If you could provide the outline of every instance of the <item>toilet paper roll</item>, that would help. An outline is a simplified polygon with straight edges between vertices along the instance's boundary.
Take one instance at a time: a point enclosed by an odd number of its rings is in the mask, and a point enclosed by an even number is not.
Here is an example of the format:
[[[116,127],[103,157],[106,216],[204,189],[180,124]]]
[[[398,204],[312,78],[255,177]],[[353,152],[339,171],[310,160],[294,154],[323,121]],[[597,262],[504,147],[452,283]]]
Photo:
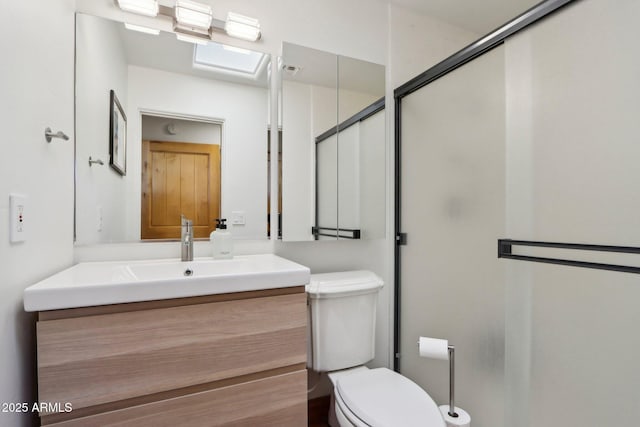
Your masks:
[[[427,358],[432,358],[444,360],[448,360],[448,340],[425,337],[419,337],[419,356]]]
[[[469,414],[465,411],[459,407],[455,406],[455,412],[459,417],[453,417],[448,414],[449,410],[449,405],[440,405],[439,409],[446,423],[447,427],[470,427],[471,423],[471,418]]]

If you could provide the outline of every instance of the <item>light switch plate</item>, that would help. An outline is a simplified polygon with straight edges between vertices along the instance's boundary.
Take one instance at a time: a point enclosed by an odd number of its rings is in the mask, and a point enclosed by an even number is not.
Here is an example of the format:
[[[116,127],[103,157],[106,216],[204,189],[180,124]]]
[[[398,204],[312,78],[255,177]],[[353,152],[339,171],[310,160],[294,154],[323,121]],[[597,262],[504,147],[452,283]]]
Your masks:
[[[245,225],[246,223],[246,215],[245,211],[232,211],[231,222],[232,225]]]
[[[22,242],[26,240],[27,232],[27,197],[23,195],[13,193],[9,195],[10,197],[10,242],[13,243]]]

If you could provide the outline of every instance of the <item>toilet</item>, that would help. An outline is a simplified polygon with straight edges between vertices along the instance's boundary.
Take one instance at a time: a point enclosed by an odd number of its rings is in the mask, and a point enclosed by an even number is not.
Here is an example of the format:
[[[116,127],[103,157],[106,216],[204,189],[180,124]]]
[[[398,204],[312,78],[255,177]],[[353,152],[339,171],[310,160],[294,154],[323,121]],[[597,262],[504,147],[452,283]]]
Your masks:
[[[383,286],[382,280],[371,271],[348,271],[342,272],[311,275],[310,283],[306,287],[308,298],[309,332],[308,367],[318,372],[327,372],[333,386],[333,391],[329,419],[331,427],[447,427],[436,404],[426,391],[407,378],[387,368],[369,369],[363,365],[373,359],[375,354],[375,332],[376,310],[378,293]]]

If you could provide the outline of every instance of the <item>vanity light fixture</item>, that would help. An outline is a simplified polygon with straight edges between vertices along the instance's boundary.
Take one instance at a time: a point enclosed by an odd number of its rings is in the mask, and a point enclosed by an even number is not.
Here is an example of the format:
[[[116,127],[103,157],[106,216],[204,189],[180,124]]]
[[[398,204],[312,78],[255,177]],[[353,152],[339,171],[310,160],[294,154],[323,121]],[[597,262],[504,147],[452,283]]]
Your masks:
[[[174,8],[175,18],[175,26],[176,26],[189,31],[208,34],[212,23],[213,15],[211,6],[189,0],[177,0]]]
[[[225,32],[229,36],[255,42],[261,38],[260,22],[256,19],[233,12],[228,12],[226,21],[213,18],[213,13],[211,5],[190,0],[175,0],[174,8],[167,6],[159,6],[158,0],[114,0],[123,11],[154,17],[159,16],[173,18],[173,29],[176,35],[181,34],[180,40],[203,44],[212,40],[212,32]],[[157,30],[148,29],[138,26],[128,25],[127,28],[148,33],[155,34]]]
[[[157,0],[117,0],[119,6],[121,10],[147,16],[156,17],[158,14],[159,8]]]
[[[238,14],[233,12],[229,12],[225,24],[225,31],[229,36],[251,41],[255,41],[261,38],[260,25],[257,19]]]
[[[128,23],[124,23],[125,27],[129,30],[131,30],[153,35],[159,35],[160,31],[160,30],[148,27],[132,24]]]

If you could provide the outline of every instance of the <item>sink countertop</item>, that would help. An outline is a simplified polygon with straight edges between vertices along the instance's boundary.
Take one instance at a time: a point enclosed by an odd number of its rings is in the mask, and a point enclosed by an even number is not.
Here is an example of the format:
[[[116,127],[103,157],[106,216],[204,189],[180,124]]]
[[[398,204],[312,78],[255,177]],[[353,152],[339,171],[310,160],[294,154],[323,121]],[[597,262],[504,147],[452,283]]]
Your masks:
[[[175,259],[130,261],[86,262],[80,263],[47,278],[25,289],[24,294],[24,310],[29,311],[41,311],[178,298],[289,287],[302,286],[309,283],[310,272],[308,268],[272,254],[237,256],[229,260],[216,260],[209,258],[196,258],[188,263]]]

